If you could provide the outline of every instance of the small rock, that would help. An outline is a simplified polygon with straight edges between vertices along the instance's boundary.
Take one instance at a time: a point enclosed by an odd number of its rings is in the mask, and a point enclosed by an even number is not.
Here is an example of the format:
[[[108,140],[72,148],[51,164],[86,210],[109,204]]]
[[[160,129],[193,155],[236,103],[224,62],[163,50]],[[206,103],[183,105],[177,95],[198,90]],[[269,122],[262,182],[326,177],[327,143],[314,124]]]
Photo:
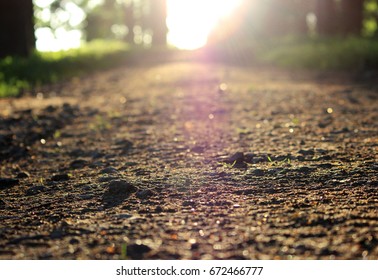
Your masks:
[[[326,163],[325,164],[321,164],[317,165],[319,168],[328,169],[332,168],[334,166],[332,164]]]
[[[256,193],[256,190],[254,189],[240,189],[242,190],[237,190],[232,193],[234,193],[240,195],[248,195]]]
[[[70,239],[69,243],[72,245],[77,244],[81,243],[80,242],[80,240],[76,238],[71,238],[73,239]]]
[[[57,174],[52,176],[51,179],[53,181],[66,181],[70,179],[70,178],[69,174],[63,173],[61,174]]]
[[[311,156],[315,154],[314,150],[313,149],[305,150],[302,149],[298,151],[298,153],[304,155],[304,156],[308,155]]]
[[[295,158],[299,161],[305,161],[305,157],[303,156],[298,156]]]
[[[198,154],[203,153],[204,153],[205,149],[204,147],[200,146],[196,146],[190,149],[190,151],[194,153],[200,153]]]
[[[50,105],[48,106],[43,110],[48,113],[52,113],[57,111],[58,107]]]
[[[90,168],[95,168],[104,167],[105,165],[105,163],[100,161],[96,161],[89,165]]]
[[[124,154],[128,153],[133,146],[133,143],[128,140],[120,140],[115,143],[116,145],[116,149],[121,151],[122,154]]]
[[[127,256],[131,257],[133,259],[141,259],[145,253],[147,253],[151,251],[152,250],[149,246],[142,244],[131,244],[127,246]]]
[[[249,163],[253,163],[253,160],[256,155],[252,153],[248,153],[244,155],[244,161]]]
[[[236,153],[230,157],[224,162],[232,164],[235,163],[240,163],[244,162],[245,158],[244,153],[242,152],[238,152]]]
[[[38,186],[33,186],[26,190],[25,194],[28,196],[36,195],[37,194],[42,192],[46,189],[45,187],[41,185],[36,185]]]
[[[71,151],[68,154],[73,157],[82,157],[86,155],[88,153],[86,152],[81,149],[75,149]]]
[[[83,159],[79,159],[72,161],[70,164],[70,168],[74,169],[81,168],[87,165],[88,163],[88,161]]]
[[[240,152],[238,152],[233,155],[225,160],[224,161],[225,163],[230,164],[235,168],[243,168],[247,167],[246,161],[244,153]]]
[[[133,216],[129,214],[119,214],[115,216],[119,219],[129,219]]]
[[[91,194],[81,194],[83,195],[79,195],[78,198],[81,200],[88,200],[93,198],[95,196]]]
[[[130,183],[124,180],[114,180],[109,183],[107,192],[105,193],[112,196],[113,196],[125,194],[128,194],[136,191],[136,188]]]
[[[19,179],[29,178],[30,176],[31,175],[27,172],[24,171],[20,172],[19,172],[16,177]]]
[[[261,169],[256,169],[252,171],[251,174],[255,176],[263,176],[265,173],[265,171]]]
[[[118,146],[122,146],[124,148],[130,148],[134,145],[133,144],[131,141],[124,139],[122,140],[120,140],[115,143]]]
[[[3,146],[9,145],[12,141],[13,135],[11,134],[3,135],[5,134],[0,134],[0,145],[5,145]]]
[[[309,167],[304,166],[297,169],[297,171],[301,173],[308,174],[312,172],[314,168],[311,168]]]
[[[53,239],[58,239],[64,237],[66,235],[67,235],[69,229],[68,224],[64,221],[62,222],[61,222],[59,226],[53,230],[50,234],[50,237]]]
[[[183,206],[185,207],[188,206],[194,207],[196,205],[195,201],[191,200],[187,200],[183,202],[182,205]]]
[[[17,185],[18,183],[19,185],[19,180],[11,178],[0,178],[0,190],[13,187]]]
[[[198,247],[200,247],[198,243],[193,243],[195,244],[191,244],[191,250],[196,250],[200,248]]]
[[[100,173],[105,174],[113,174],[118,173],[118,170],[112,167],[108,167],[103,169],[100,171]]]
[[[325,156],[321,156],[314,159],[315,160],[321,161],[325,161],[332,160],[332,156],[328,155],[323,155]]]
[[[158,206],[155,208],[155,212],[158,213],[164,212],[163,211],[164,209],[160,206]]]
[[[315,152],[322,154],[326,154],[330,151],[323,149],[319,148],[314,150],[317,151]]]
[[[98,180],[100,182],[107,182],[115,180],[119,179],[118,178],[117,176],[112,176],[104,175],[106,176],[99,177]]]
[[[148,189],[146,190],[141,190],[136,193],[136,196],[140,199],[145,199],[153,195],[154,194],[153,191],[152,191]]]
[[[89,155],[90,156],[94,159],[98,159],[104,157],[105,155],[104,153],[97,151],[92,151],[94,152],[90,152]]]

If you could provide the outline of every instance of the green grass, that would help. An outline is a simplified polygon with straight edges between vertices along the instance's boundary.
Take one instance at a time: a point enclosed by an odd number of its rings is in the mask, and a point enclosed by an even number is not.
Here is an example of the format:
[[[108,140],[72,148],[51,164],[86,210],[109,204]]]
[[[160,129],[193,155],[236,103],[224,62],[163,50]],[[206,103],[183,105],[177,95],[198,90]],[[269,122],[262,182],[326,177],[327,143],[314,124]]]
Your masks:
[[[56,52],[35,52],[30,58],[8,57],[0,60],[0,97],[16,96],[24,90],[29,90],[34,87],[81,75],[87,73],[116,66],[124,63],[131,53],[130,49],[125,43],[114,41],[109,42],[99,41],[95,41],[85,45],[78,49]]]
[[[334,38],[330,39],[298,39],[276,40],[266,43],[260,44],[257,48],[257,53],[256,57],[259,62],[268,63],[280,66],[292,68],[303,68],[323,70],[353,70],[378,69],[378,40],[358,38]]]

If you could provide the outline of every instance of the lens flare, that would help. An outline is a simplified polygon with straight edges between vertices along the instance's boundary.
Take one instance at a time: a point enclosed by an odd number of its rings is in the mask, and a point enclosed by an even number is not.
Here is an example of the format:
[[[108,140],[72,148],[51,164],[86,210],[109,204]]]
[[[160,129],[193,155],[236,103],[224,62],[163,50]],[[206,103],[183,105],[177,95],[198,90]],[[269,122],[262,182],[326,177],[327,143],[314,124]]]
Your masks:
[[[168,38],[169,43],[181,49],[196,49],[202,47],[206,44],[208,36],[212,30],[222,19],[226,17],[241,4],[242,0],[167,0],[168,13],[167,24],[169,29]]]

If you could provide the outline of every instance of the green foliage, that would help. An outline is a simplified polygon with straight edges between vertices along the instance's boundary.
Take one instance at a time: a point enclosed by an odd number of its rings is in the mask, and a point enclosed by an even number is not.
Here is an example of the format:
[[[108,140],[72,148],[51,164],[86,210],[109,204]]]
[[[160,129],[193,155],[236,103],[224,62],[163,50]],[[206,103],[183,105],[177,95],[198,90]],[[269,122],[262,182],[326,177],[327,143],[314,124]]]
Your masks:
[[[127,252],[127,243],[123,243],[121,246],[121,252],[120,259],[122,260],[126,260],[128,259]]]
[[[98,70],[105,69],[125,63],[130,51],[129,47],[124,43],[116,41],[94,41],[78,49],[74,49],[66,51],[41,53],[37,52],[33,54],[30,58],[8,57],[0,60],[0,97],[16,96],[24,90],[29,90],[36,86],[57,81],[63,79],[69,78]]]
[[[357,38],[349,37],[351,38],[305,39],[275,40],[267,44],[263,44],[258,47],[257,54],[259,61],[271,63],[281,66],[296,68],[305,68],[325,70],[352,70],[350,69],[359,70],[370,68],[378,69],[378,40],[370,39]]]

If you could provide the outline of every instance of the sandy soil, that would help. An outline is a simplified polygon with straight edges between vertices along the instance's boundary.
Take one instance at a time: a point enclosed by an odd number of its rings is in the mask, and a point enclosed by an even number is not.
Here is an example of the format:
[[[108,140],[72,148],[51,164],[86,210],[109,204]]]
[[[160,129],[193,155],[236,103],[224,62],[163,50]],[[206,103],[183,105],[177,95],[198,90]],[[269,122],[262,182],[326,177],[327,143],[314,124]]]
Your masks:
[[[0,259],[354,259],[378,259],[378,164],[377,160],[378,130],[378,85],[345,73],[326,73],[280,70],[187,62],[155,65],[139,65],[117,69],[64,83],[48,86],[21,98],[0,100]]]

